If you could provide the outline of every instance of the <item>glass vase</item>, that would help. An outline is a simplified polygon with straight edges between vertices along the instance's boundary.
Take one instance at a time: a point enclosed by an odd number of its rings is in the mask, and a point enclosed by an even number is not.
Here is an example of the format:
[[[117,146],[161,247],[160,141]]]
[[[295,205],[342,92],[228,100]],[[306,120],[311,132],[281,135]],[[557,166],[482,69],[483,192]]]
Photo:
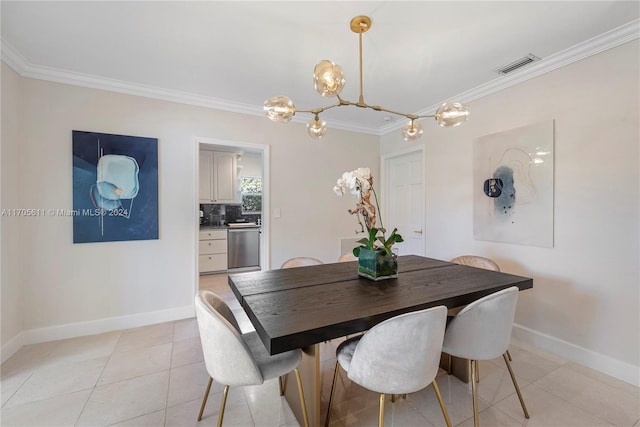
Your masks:
[[[376,251],[364,248],[360,248],[358,259],[358,272],[359,276],[375,281],[385,280],[398,277],[397,255],[393,253],[391,255],[387,254],[384,250]]]

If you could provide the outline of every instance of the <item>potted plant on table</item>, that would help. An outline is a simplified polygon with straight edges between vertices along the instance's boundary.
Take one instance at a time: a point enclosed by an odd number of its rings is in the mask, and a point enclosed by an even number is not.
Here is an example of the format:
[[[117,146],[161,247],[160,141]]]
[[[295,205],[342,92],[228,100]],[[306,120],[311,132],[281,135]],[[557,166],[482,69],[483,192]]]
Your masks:
[[[365,233],[365,227],[369,237],[359,239],[360,246],[353,249],[353,253],[358,259],[359,264],[358,269],[359,275],[372,280],[380,280],[397,277],[397,256],[392,250],[393,244],[403,242],[402,237],[395,227],[388,237],[380,216],[375,213],[380,211],[377,196],[373,186],[373,178],[369,168],[359,168],[350,172],[344,172],[334,188],[335,193],[340,197],[348,191],[357,198],[356,208],[347,210],[351,214],[356,216],[361,229],[355,233]],[[375,227],[378,217],[380,221],[380,227]],[[370,199],[373,194],[375,206]]]

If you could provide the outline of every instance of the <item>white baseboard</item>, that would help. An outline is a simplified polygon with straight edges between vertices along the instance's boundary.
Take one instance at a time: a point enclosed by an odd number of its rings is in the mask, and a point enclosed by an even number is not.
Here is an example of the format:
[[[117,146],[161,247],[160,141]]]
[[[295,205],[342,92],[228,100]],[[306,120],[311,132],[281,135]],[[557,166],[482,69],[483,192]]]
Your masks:
[[[23,345],[24,337],[24,333],[20,332],[15,336],[0,349],[0,364],[5,362],[5,361],[19,350]]]
[[[14,337],[0,349],[2,364],[24,345],[33,344],[95,334],[117,330],[137,327],[194,317],[194,307],[190,305],[176,308],[151,312],[95,320],[86,322],[79,322],[23,331]]]
[[[540,349],[544,350],[603,373],[638,387],[640,387],[640,367],[593,351],[554,337],[514,323],[512,333],[513,338]]]

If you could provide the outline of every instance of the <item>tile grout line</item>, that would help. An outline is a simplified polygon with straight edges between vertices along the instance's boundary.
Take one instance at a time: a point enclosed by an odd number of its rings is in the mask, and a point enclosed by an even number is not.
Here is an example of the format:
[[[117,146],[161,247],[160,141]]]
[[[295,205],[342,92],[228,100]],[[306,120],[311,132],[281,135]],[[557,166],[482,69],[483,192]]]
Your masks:
[[[33,372],[31,372],[23,382],[22,382],[5,402],[2,406],[1,408],[4,408],[7,404],[11,400],[33,375]]]
[[[9,402],[27,382],[37,371],[37,369],[32,369],[26,379],[16,389],[0,408],[4,408]],[[51,354],[60,344],[59,340],[53,347],[52,349],[48,350],[44,356],[44,361],[48,360],[51,356]],[[2,370],[0,364],[0,380],[2,376]],[[8,361],[8,360],[4,362],[6,363]]]
[[[163,425],[166,427],[167,423],[167,418],[168,402],[171,385],[173,367],[173,359],[175,347],[175,331],[178,324],[174,321],[173,335],[171,345],[172,343],[171,355],[169,363],[169,370],[168,383],[166,393],[164,409],[164,420]]]
[[[108,358],[104,365],[100,374],[96,379],[95,383],[91,389],[91,391],[77,417],[74,423],[74,426],[77,425],[88,404],[96,389],[97,385],[112,357],[118,342],[122,336],[122,332],[120,331],[118,339],[115,343],[109,354]]]

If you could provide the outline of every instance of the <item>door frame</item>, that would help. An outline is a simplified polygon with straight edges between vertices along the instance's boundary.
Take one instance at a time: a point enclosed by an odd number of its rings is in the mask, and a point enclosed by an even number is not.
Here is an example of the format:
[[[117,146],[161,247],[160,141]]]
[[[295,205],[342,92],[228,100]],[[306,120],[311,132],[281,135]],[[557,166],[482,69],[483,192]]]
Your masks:
[[[270,265],[270,198],[269,194],[270,184],[270,145],[237,141],[227,140],[205,137],[195,137],[194,140],[195,159],[193,181],[195,192],[195,200],[193,213],[195,238],[194,246],[195,250],[194,271],[195,276],[194,283],[194,296],[199,290],[199,259],[198,255],[199,231],[199,206],[198,193],[197,189],[199,185],[199,153],[201,144],[230,147],[239,150],[248,149],[254,151],[260,151],[262,155],[263,179],[262,208],[262,222],[260,242],[260,256],[261,270],[268,269]]]
[[[389,221],[388,213],[390,212],[389,205],[389,198],[388,196],[390,192],[389,171],[389,167],[390,161],[396,158],[417,152],[421,153],[423,177],[422,176],[423,184],[422,202],[424,210],[423,215],[423,252],[426,256],[427,251],[426,224],[426,172],[425,168],[426,160],[426,151],[424,145],[416,145],[400,150],[395,151],[381,155],[380,159],[381,183],[382,215]]]

